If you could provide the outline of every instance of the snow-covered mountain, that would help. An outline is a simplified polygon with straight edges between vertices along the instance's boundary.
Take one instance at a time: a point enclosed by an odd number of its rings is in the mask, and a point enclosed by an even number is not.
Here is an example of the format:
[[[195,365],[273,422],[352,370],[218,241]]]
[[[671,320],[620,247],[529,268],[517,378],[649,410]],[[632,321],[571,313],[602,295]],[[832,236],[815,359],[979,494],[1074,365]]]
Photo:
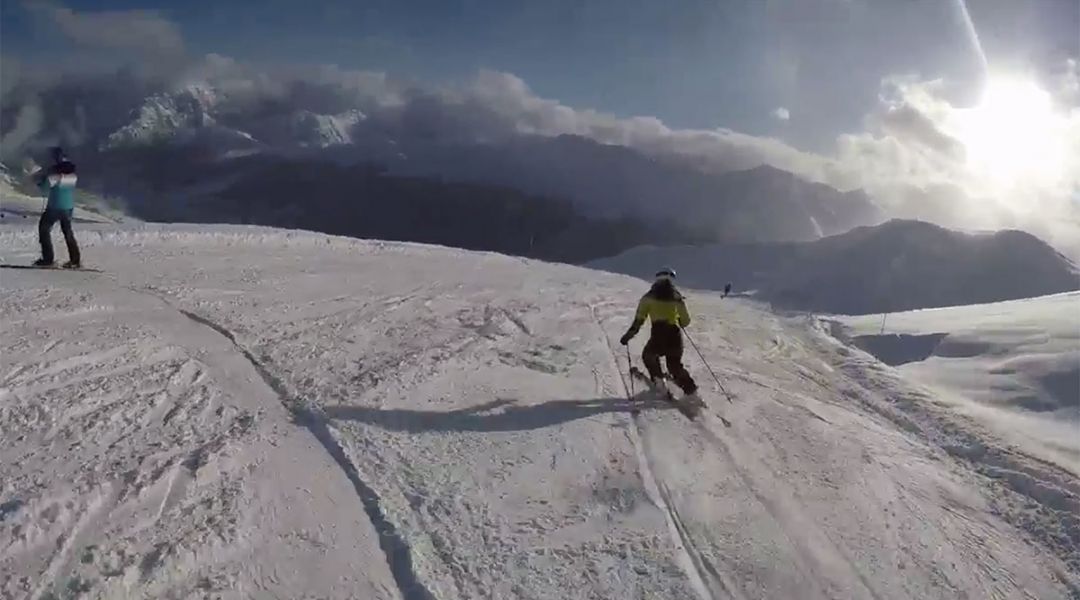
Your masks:
[[[366,117],[362,112],[354,109],[337,114],[319,114],[303,108],[293,110],[283,107],[252,118],[248,115],[237,115],[229,97],[206,85],[189,85],[179,90],[151,95],[134,113],[132,120],[109,135],[100,148],[105,151],[129,150],[159,145],[180,146],[209,138],[222,145],[224,150],[246,147],[283,151],[295,148],[324,148],[353,142],[353,128]]]
[[[878,599],[1071,598],[1080,587],[1080,487],[1074,474],[973,423],[892,368],[834,339],[813,320],[778,316],[751,301],[692,292],[690,336],[723,382],[722,391],[694,354],[686,361],[702,385],[708,409],[695,423],[626,380],[626,359],[617,341],[645,284],[632,278],[493,254],[248,227],[80,226],[85,262],[103,273],[2,269],[0,281],[0,588],[4,597],[137,597],[502,598],[873,598]],[[37,252],[34,226],[0,226],[0,262],[28,263]]]
[[[83,186],[124,200],[135,211],[150,197],[192,197],[194,181],[200,206],[214,206],[213,193],[244,174],[252,154],[297,160],[332,160],[364,169],[374,163],[392,175],[511,188],[533,197],[567,199],[587,217],[652,219],[676,223],[697,239],[703,236],[724,241],[806,241],[882,221],[882,211],[861,191],[842,192],[769,166],[729,173],[705,170],[694,162],[574,135],[527,134],[501,125],[480,106],[474,116],[444,98],[413,99],[408,103],[371,100],[347,87],[303,81],[260,88],[260,79],[229,87],[205,81],[176,86],[128,85],[124,82],[90,87],[67,84],[27,93],[22,103],[42,104],[45,112],[38,150],[50,139],[77,139],[68,149],[80,167]],[[19,106],[17,89],[13,101],[5,104],[0,120],[13,123]],[[356,191],[340,190],[342,201]]]
[[[352,144],[354,139],[353,132],[357,124],[366,118],[362,112],[354,109],[337,115],[316,114],[306,109],[285,117],[285,125],[279,129],[283,138],[275,138],[272,132],[267,131],[267,139],[271,142],[294,143],[302,147],[324,148],[343,145]]]
[[[893,220],[878,226],[858,228],[842,234],[800,244],[730,244],[635,248],[620,255],[591,262],[595,268],[647,278],[662,264],[676,268],[684,285],[720,291],[730,282],[738,292],[750,292],[782,308],[846,314],[878,313],[909,309],[973,304],[1039,296],[1080,289],[1080,277],[1074,264],[1047,244],[1024,232],[1014,231],[963,233],[919,221]]]
[[[156,94],[148,98],[138,109],[132,121],[109,135],[103,146],[104,150],[128,147],[135,147],[168,142],[193,136],[200,130],[214,127],[217,125],[210,113],[213,103],[213,93],[203,88],[195,87],[175,93]]]

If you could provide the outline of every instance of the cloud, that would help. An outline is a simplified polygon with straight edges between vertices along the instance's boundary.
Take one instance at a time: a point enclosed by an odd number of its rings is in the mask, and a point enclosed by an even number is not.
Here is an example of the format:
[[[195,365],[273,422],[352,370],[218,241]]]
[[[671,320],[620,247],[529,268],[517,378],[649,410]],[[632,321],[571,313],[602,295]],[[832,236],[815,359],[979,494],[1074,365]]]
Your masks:
[[[1006,188],[990,184],[968,164],[966,148],[956,135],[956,120],[969,108],[955,105],[949,99],[951,89],[942,81],[923,81],[909,77],[890,77],[883,80],[878,104],[864,120],[864,131],[838,136],[832,153],[803,152],[778,139],[744,134],[729,130],[672,129],[654,117],[619,118],[597,111],[571,108],[553,100],[538,98],[521,79],[505,73],[483,73],[461,91],[441,95],[463,106],[468,101],[498,115],[501,125],[522,133],[545,135],[575,134],[608,144],[624,145],[658,158],[674,158],[710,171],[730,171],[768,164],[843,190],[863,188],[893,216],[922,219],[961,229],[1019,228],[1029,231],[1080,258],[1080,211],[1074,199],[1080,195],[1080,110],[1073,110],[1066,119],[1068,131],[1075,131],[1062,178],[1051,182],[1028,181]]]
[[[257,66],[220,55],[212,54],[188,62],[181,68],[164,72],[131,71],[144,85],[120,79],[119,72],[94,78],[94,110],[86,115],[91,122],[78,130],[100,130],[102,121],[113,122],[116,114],[125,115],[139,107],[130,103],[132,94],[210,88],[221,105],[216,109],[233,117],[239,129],[247,130],[246,116],[306,110],[329,115],[356,108],[369,117],[364,126],[371,129],[379,128],[396,138],[420,137],[427,140],[450,142],[493,142],[521,135],[579,135],[605,144],[626,146],[657,158],[676,160],[713,172],[747,169],[767,163],[824,182],[835,168],[826,158],[797,150],[780,140],[743,134],[729,129],[702,130],[670,128],[657,118],[645,116],[622,118],[596,110],[576,108],[536,95],[521,78],[505,72],[481,71],[468,81],[453,85],[434,86],[396,79],[383,73],[342,69],[334,66],[292,65]],[[62,122],[83,122],[67,101],[64,114],[46,114],[45,132],[58,138]],[[71,74],[55,73],[50,81],[27,81],[36,94],[67,85],[76,78]],[[96,94],[110,86],[116,90],[114,105]],[[82,99],[87,93],[77,89],[67,94]],[[113,130],[127,123],[112,124]]]
[[[954,160],[962,160],[964,156],[964,148],[960,142],[942,131],[932,119],[917,108],[909,104],[905,104],[901,106],[887,108],[878,117],[879,123],[883,132],[898,139],[922,145],[929,149],[941,154],[943,158]]]
[[[1070,106],[1080,106],[1080,59],[1076,58],[1067,58],[1061,67],[1057,77],[1058,92],[1056,96],[1063,105]]]
[[[788,109],[784,107],[778,107],[771,112],[771,115],[776,119],[782,121],[786,121],[790,120],[790,113]]]
[[[508,73],[484,71],[463,88],[437,92],[443,101],[473,110],[487,110],[512,133],[552,136],[568,134],[587,137],[602,143],[630,147],[655,157],[674,158],[692,162],[702,169],[717,172],[752,168],[766,163],[796,172],[818,181],[824,180],[828,161],[822,157],[800,151],[781,141],[771,138],[748,135],[726,129],[704,130],[670,128],[657,118],[644,116],[624,118],[589,109],[577,109],[562,104],[557,101],[536,96],[520,78]]]
[[[0,88],[0,100],[7,98],[8,94],[14,89],[23,76],[23,71],[21,62],[9,56],[0,55]]]
[[[44,114],[40,106],[36,100],[21,106],[16,115],[13,127],[0,137],[0,158],[7,160],[12,157],[18,156],[25,144],[40,133],[44,123]]]
[[[1065,142],[1060,172],[1049,176],[1023,178],[1006,184],[993,180],[993,175],[981,172],[968,162],[964,145],[956,136],[972,107],[956,106],[946,98],[948,90],[942,81],[920,81],[909,78],[891,78],[884,80],[879,105],[865,121],[865,131],[839,136],[834,158],[838,171],[832,173],[834,184],[863,187],[892,215],[926,220],[961,229],[1017,228],[1033,233],[1078,259],[1080,254],[1080,109],[1063,109],[1055,116],[1056,132]]]
[[[45,1],[33,0],[26,3],[28,9],[47,20],[72,41],[82,46],[93,48],[149,52],[158,55],[176,55],[184,53],[184,42],[178,27],[155,11],[137,10],[78,12],[58,4]]]
[[[748,135],[726,129],[706,130],[672,129],[655,117],[620,118],[600,111],[576,108],[536,95],[521,78],[509,73],[483,70],[467,81],[453,85],[433,86],[398,80],[381,73],[346,70],[331,66],[315,67],[302,65],[259,68],[221,56],[210,55],[192,65],[173,83],[174,88],[206,84],[229,99],[226,110],[237,114],[254,111],[301,109],[330,114],[356,108],[368,116],[363,127],[398,138],[460,143],[490,143],[522,135],[558,136],[575,134],[604,144],[628,146],[654,157],[691,162],[702,169],[717,172],[752,168],[769,163],[821,181],[825,180],[828,160],[796,149],[776,139]]]

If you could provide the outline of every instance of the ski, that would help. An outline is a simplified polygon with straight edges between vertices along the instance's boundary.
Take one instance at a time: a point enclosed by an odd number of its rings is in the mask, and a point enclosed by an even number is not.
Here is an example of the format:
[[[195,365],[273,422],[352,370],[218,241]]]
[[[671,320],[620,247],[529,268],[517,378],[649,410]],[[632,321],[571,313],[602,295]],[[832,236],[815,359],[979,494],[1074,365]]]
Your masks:
[[[661,383],[660,388],[652,390],[659,395],[663,400],[673,405],[682,414],[692,421],[699,417],[703,408],[705,407],[704,402],[690,402],[683,398],[676,398],[673,392],[667,387],[666,383]],[[651,387],[652,383],[649,377],[643,372],[635,366],[630,366],[630,372],[631,376],[642,381]]]
[[[669,389],[665,383],[659,392],[662,399],[676,407],[682,414],[692,421],[696,420],[707,406],[705,402],[699,398],[696,402],[689,401],[684,398],[676,398],[673,392]],[[630,372],[631,376],[643,382],[647,385],[651,386],[650,378],[643,372],[635,366],[630,366]],[[732,422],[716,411],[715,415],[721,421],[724,426],[728,428],[732,427]],[[635,416],[641,412],[637,409],[631,411]]]
[[[31,265],[13,264],[0,264],[0,268],[7,269],[34,270],[65,271],[81,272],[79,271],[101,273],[104,271],[91,267],[68,267],[66,268],[60,265],[44,266],[29,264]]]

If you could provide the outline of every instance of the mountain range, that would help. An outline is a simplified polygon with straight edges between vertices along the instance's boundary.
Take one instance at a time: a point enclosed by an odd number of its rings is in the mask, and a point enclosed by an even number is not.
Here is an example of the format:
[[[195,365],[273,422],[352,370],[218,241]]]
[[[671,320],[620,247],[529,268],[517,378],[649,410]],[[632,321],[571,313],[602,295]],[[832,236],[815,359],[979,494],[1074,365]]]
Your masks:
[[[841,314],[865,314],[1002,301],[1057,293],[1080,289],[1080,276],[1073,262],[1033,235],[1013,230],[982,233],[962,233],[919,221],[894,219],[878,226],[867,226],[811,242],[771,244],[724,244],[635,248],[618,256],[590,262],[591,267],[648,278],[657,265],[678,265],[679,280],[688,287],[722,290],[729,282],[739,293],[751,293],[781,308]]]
[[[781,306],[816,311],[858,313],[1003,300],[1076,289],[1075,269],[1069,261],[1035,237],[1015,231],[975,235],[908,220],[883,224],[886,216],[862,190],[842,192],[768,165],[719,173],[669,155],[656,155],[578,135],[541,135],[516,131],[489,115],[459,107],[452,111],[438,98],[412,98],[397,109],[304,81],[271,93],[194,83],[167,91],[134,82],[104,87],[76,81],[53,87],[40,97],[49,122],[64,124],[63,114],[78,116],[79,143],[69,148],[80,167],[80,186],[107,198],[120,198],[128,215],[146,221],[243,223],[312,230],[355,237],[423,242],[593,265],[644,276],[659,264],[680,265],[684,284],[717,288],[731,281]],[[17,94],[5,96],[4,128],[11,124]]]
[[[301,82],[279,96],[263,94],[253,100],[242,90],[224,90],[207,83],[193,83],[171,90],[119,86],[117,90],[74,83],[53,87],[42,95],[48,122],[63,122],[66,114],[79,114],[79,143],[69,149],[80,166],[80,183],[107,197],[121,198],[134,217],[146,219],[234,221],[236,189],[252,189],[251,181],[266,180],[270,169],[297,172],[297,166],[333,162],[344,168],[337,180],[298,196],[279,197],[276,189],[264,189],[259,197],[275,210],[274,219],[258,217],[258,204],[249,217],[260,223],[289,227],[282,215],[308,213],[313,202],[326,209],[338,202],[396,204],[394,194],[422,177],[425,202],[403,201],[422,211],[460,193],[460,183],[492,198],[512,189],[575,229],[626,224],[647,234],[644,243],[807,241],[884,220],[881,212],[863,191],[841,192],[767,165],[740,171],[714,173],[668,156],[651,156],[629,147],[602,143],[583,136],[509,133],[432,109],[425,113],[414,108],[425,103],[413,101],[408,110],[365,112],[360,101]],[[357,196],[371,191],[355,182],[370,182],[375,168],[381,181],[379,199]],[[585,258],[600,258],[612,249],[606,242],[584,253]],[[12,123],[15,101],[6,103],[2,120]],[[364,228],[365,233],[386,237],[383,231]],[[393,235],[409,237],[406,224]],[[642,241],[638,235],[628,235],[627,242]],[[418,224],[428,217],[415,212]]]

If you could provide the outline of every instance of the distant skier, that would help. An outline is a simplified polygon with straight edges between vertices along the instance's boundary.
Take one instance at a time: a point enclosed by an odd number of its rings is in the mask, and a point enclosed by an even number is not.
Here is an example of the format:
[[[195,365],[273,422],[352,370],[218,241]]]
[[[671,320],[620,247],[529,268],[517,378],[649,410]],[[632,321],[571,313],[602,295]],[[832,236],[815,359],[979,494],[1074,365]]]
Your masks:
[[[727,283],[724,288],[723,297],[728,297],[730,293],[732,288],[732,284],[731,283]]]
[[[59,221],[65,240],[70,260],[64,264],[64,268],[80,268],[81,264],[80,252],[72,228],[72,223],[74,204],[74,191],[77,181],[76,166],[65,157],[62,147],[54,147],[50,151],[53,164],[36,175],[36,184],[48,197],[47,204],[39,222],[39,237],[42,257],[33,264],[40,267],[54,266],[54,255],[51,237],[52,226]]]
[[[697,400],[697,385],[682,363],[683,345],[681,329],[689,325],[691,319],[683,296],[674,286],[675,270],[665,268],[656,273],[656,278],[651,288],[640,300],[633,323],[620,340],[621,345],[628,345],[630,340],[637,334],[646,318],[651,319],[651,335],[643,350],[642,359],[655,386],[663,376],[659,358],[664,357],[668,371],[677,385],[693,400]]]

